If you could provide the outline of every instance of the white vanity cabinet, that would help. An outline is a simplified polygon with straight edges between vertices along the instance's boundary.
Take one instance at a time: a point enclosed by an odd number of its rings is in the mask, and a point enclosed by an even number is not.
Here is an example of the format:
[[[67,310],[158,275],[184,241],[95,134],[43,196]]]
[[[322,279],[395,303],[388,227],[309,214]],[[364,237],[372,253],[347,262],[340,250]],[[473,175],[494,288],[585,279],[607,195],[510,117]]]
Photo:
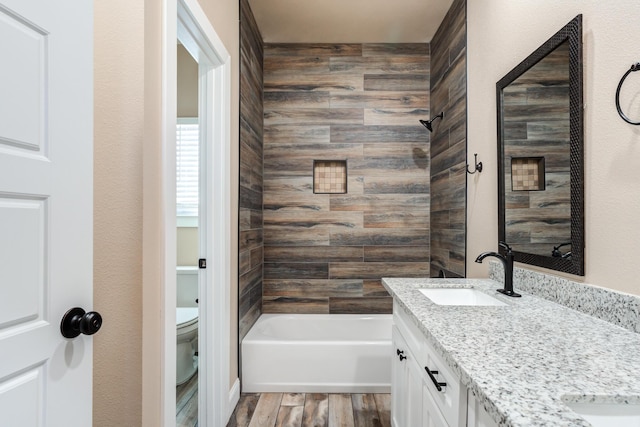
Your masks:
[[[397,427],[464,427],[468,425],[467,415],[469,403],[473,405],[471,416],[472,425],[478,427],[492,427],[497,425],[470,394],[472,400],[468,400],[466,388],[427,341],[422,333],[404,311],[394,303],[394,325],[392,330],[393,352],[391,396],[392,402],[391,410],[392,426]]]

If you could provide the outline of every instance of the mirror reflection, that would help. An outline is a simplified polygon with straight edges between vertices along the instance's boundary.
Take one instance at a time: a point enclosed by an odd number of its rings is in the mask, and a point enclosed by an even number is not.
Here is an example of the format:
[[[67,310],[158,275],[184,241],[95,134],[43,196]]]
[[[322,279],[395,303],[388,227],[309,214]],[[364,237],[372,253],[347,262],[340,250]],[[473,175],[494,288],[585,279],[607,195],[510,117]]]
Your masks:
[[[566,41],[503,90],[503,122],[505,209],[506,240],[514,250],[547,256],[559,256],[567,258],[571,256],[570,166],[569,157],[569,55],[568,42]]]
[[[507,243],[514,249],[515,261],[584,276],[583,166],[582,42],[581,15],[580,14],[533,52],[497,83],[499,179],[499,240]]]

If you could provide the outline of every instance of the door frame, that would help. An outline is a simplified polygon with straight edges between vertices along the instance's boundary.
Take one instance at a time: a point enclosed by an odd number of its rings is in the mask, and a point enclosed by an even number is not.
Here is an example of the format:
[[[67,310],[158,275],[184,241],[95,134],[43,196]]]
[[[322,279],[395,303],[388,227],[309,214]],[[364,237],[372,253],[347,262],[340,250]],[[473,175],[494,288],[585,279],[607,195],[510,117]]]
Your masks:
[[[180,41],[198,63],[200,150],[207,168],[202,173],[200,194],[207,195],[200,203],[200,237],[200,258],[207,258],[207,269],[201,271],[199,283],[199,425],[215,427],[226,425],[230,412],[229,386],[230,372],[230,256],[231,252],[230,219],[230,121],[231,99],[231,57],[197,0],[163,0],[162,65],[162,135],[164,184],[162,189],[164,202],[164,250],[163,287],[164,339],[162,362],[162,410],[163,426],[176,426],[176,232],[175,179],[177,98],[177,64],[176,41]]]

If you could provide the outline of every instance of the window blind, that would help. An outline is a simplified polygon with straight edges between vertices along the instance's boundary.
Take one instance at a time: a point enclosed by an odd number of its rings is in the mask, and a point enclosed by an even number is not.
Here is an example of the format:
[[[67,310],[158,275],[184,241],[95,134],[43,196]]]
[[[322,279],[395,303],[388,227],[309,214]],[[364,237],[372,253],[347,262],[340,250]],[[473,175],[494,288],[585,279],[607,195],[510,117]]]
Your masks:
[[[199,173],[199,130],[197,119],[179,119],[177,125],[176,147],[177,149],[176,179],[177,207],[177,216],[185,216],[198,217]]]

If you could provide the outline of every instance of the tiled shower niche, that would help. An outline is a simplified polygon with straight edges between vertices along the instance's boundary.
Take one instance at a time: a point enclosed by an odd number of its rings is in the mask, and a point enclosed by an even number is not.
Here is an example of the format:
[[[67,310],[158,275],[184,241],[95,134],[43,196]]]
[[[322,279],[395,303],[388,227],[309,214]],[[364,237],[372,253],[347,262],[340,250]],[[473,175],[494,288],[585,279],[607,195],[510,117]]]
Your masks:
[[[347,193],[347,164],[345,160],[315,160],[313,166],[313,173],[314,177],[313,192],[317,194],[342,194]]]

